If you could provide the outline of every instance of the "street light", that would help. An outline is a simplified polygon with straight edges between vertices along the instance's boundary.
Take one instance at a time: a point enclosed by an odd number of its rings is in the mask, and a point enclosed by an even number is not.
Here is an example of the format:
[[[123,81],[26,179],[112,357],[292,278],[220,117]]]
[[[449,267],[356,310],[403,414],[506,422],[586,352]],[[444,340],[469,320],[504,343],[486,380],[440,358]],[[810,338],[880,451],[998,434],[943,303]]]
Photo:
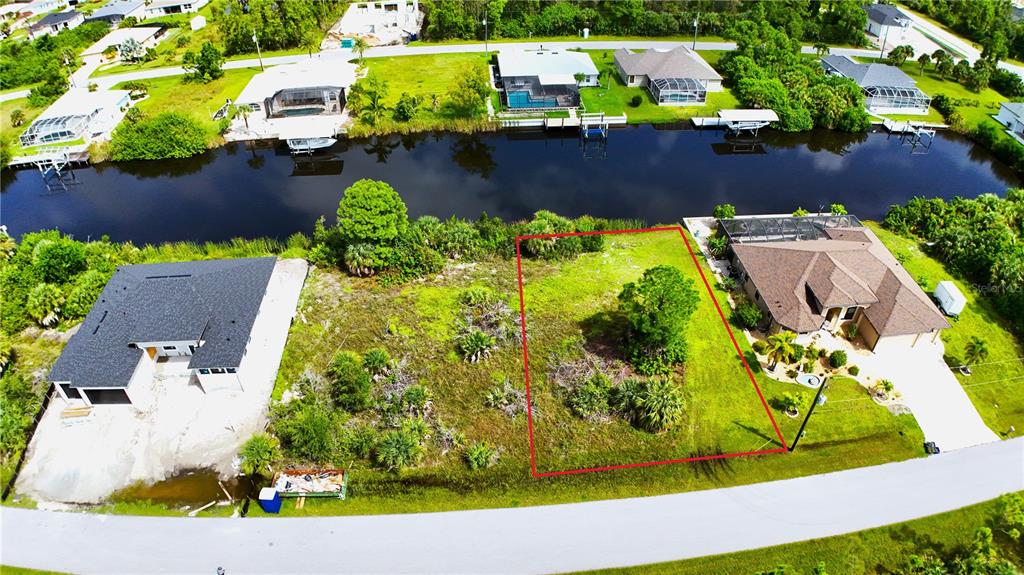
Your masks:
[[[695,17],[693,21],[694,35],[692,47],[694,51],[696,49],[696,45],[698,29],[698,25],[699,13]]]
[[[481,23],[485,26],[485,53],[489,52],[488,41],[488,22],[486,18],[486,16]]]
[[[260,48],[258,41],[257,34],[253,28],[252,39],[255,44],[258,53],[258,57],[260,62],[261,71],[265,71]]]

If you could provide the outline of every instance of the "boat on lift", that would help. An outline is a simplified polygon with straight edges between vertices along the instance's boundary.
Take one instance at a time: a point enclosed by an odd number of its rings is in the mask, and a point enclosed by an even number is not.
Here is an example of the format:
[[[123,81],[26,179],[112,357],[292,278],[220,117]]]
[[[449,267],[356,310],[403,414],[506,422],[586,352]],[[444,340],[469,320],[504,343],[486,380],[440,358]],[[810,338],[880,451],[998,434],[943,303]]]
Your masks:
[[[291,138],[285,140],[292,154],[308,154],[318,150],[328,148],[334,145],[338,141],[334,138],[328,137],[312,137],[310,138]]]

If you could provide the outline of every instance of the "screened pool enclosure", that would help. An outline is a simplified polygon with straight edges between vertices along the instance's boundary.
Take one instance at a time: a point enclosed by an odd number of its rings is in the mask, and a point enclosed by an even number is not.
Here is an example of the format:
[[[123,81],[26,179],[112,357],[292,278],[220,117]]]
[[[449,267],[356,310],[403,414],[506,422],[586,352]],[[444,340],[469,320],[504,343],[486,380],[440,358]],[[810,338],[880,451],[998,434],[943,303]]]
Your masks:
[[[569,83],[545,83],[544,79],[535,76],[528,77],[504,78],[504,86],[508,108],[515,110],[580,107],[580,99],[579,90],[575,82],[569,79]]]
[[[268,118],[315,115],[340,114],[344,108],[345,102],[344,90],[338,87],[326,86],[317,86],[313,87],[293,88],[280,90],[271,97],[265,100],[266,113]]]
[[[649,81],[648,87],[654,99],[660,104],[675,104],[679,105],[692,104],[701,104],[705,102],[707,94],[706,86],[701,82],[693,78],[654,78]]]
[[[47,144],[71,141],[82,137],[88,127],[90,116],[86,115],[69,115],[42,119],[36,121],[20,135],[20,142],[23,148]]]
[[[822,239],[827,237],[825,230],[831,228],[859,228],[864,226],[857,217],[852,215],[821,215],[796,217],[791,216],[769,217],[741,217],[718,220],[719,230],[727,235],[730,243],[737,243],[783,241],[801,241]]]
[[[871,109],[878,108],[907,109],[927,111],[932,99],[919,89],[915,87],[883,86],[868,86],[862,89],[866,97],[867,107]]]

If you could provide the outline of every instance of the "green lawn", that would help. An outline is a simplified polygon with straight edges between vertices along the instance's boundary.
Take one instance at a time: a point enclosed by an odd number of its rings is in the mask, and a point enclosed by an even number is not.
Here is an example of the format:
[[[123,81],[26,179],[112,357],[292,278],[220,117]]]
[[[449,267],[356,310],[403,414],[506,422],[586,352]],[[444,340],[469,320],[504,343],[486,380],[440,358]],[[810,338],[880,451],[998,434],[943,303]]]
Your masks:
[[[684,35],[651,37],[637,36],[592,35],[586,39],[579,36],[542,36],[510,39],[504,38],[490,38],[489,43],[494,44],[502,43],[559,42],[578,42],[583,43],[599,41],[651,41],[682,42],[693,41],[693,36]],[[412,46],[451,45],[470,44],[484,44],[483,40],[474,39],[468,40],[454,39],[439,41],[418,40],[408,44]],[[698,36],[697,42],[726,42],[724,38],[717,36]]]
[[[286,501],[284,515],[370,514],[522,506],[670,493],[794,477],[921,456],[921,434],[911,416],[894,416],[867,399],[867,392],[848,380],[836,381],[828,403],[812,418],[807,434],[796,452],[539,479],[531,478],[525,416],[509,417],[485,405],[486,393],[505,378],[522,387],[522,350],[513,344],[501,347],[486,360],[472,365],[459,359],[454,347],[455,321],[459,316],[458,296],[468,285],[488,285],[518,310],[518,292],[514,261],[495,259],[448,269],[443,275],[403,286],[383,288],[372,279],[352,278],[334,271],[316,270],[308,279],[299,303],[299,318],[291,328],[274,393],[278,399],[306,369],[323,374],[336,350],[366,351],[382,345],[393,358],[402,358],[432,394],[434,415],[465,434],[467,444],[483,440],[500,449],[500,461],[492,468],[470,472],[458,451],[445,454],[430,443],[423,464],[397,474],[376,469],[361,459],[334,462],[350,470],[349,500],[308,500],[301,511]],[[709,311],[706,291],[693,330],[718,330],[715,340],[692,337],[693,359],[687,368],[688,420],[675,435],[646,435],[621,423],[591,424],[568,414],[562,402],[542,389],[546,347],[578,322],[594,316],[623,283],[639,276],[647,265],[665,261],[682,266],[689,260],[678,235],[643,234],[611,238],[605,253],[585,255],[573,262],[524,261],[523,271],[527,281],[532,379],[538,387],[538,437],[541,466],[616,460],[637,461],[697,449],[748,450],[773,447],[769,422],[754,391],[725,340],[724,328]],[[769,401],[795,385],[770,382],[758,375]],[[773,411],[790,442],[800,422]],[[583,322],[589,331],[600,327],[600,317]],[[666,445],[675,436],[690,442],[688,446]],[[695,428],[697,422],[718,427]],[[687,274],[697,275],[691,262]],[[715,291],[724,303],[725,292]]]
[[[149,79],[141,82],[149,86],[149,96],[136,105],[141,111],[151,114],[173,111],[191,114],[202,122],[208,133],[210,144],[220,141],[218,123],[212,119],[212,115],[229,99],[236,99],[253,75],[259,72],[259,67],[231,70],[226,70],[223,77],[208,83],[185,83],[181,76]]]
[[[615,574],[702,575],[710,573],[749,574],[770,570],[780,565],[789,565],[793,570],[785,573],[808,574],[822,560],[829,575],[906,573],[908,557],[914,554],[933,554],[945,558],[948,554],[961,550],[970,544],[977,529],[983,526],[991,526],[998,505],[995,500],[949,512],[855,533],[742,552],[620,569],[587,572],[594,574]],[[995,529],[994,543],[1002,556],[1019,566],[1024,564],[1024,548]]]
[[[952,327],[941,332],[947,355],[963,358],[966,342],[974,335],[987,341],[990,356],[983,364],[972,368],[973,376],[957,375],[982,418],[991,429],[1004,437],[1019,436],[1024,432],[1024,349],[1010,332],[1008,322],[993,309],[991,302],[979,296],[973,285],[955,278],[945,270],[941,263],[925,254],[919,242],[893,234],[874,223],[867,223],[893,253],[905,258],[904,266],[914,278],[926,278],[929,292],[939,281],[952,280],[969,301],[957,320],[951,320]],[[1005,434],[1011,426],[1016,428],[1016,432]]]
[[[12,100],[0,101],[0,132],[5,138],[10,137],[15,139],[19,136],[31,125],[32,121],[44,111],[46,107],[35,108],[31,107],[28,102],[28,98],[20,98]],[[19,126],[13,126],[11,123],[11,112],[20,109],[25,115],[23,123]],[[21,145],[15,142],[12,152],[15,155],[21,155]]]
[[[461,119],[455,117],[446,105],[447,95],[457,73],[466,66],[483,67],[487,65],[488,55],[482,53],[459,53],[369,58],[364,59],[369,73],[384,78],[388,83],[388,95],[384,102],[389,108],[395,105],[403,92],[421,98],[422,102],[415,117],[409,122],[399,123],[387,118],[383,120],[375,127],[366,125],[359,121],[353,133],[358,133],[360,129],[366,132],[411,132],[444,129],[464,130],[473,126],[479,126],[487,120],[482,109],[478,118]],[[438,101],[438,110],[434,111],[432,105],[434,96]]]
[[[739,107],[740,103],[726,87],[723,91],[708,94],[707,103],[702,106],[658,106],[646,88],[628,87],[623,84],[614,65],[614,50],[584,50],[589,54],[602,74],[602,87],[581,89],[581,98],[587,112],[604,112],[611,115],[627,114],[629,123],[666,123],[684,120],[697,116],[714,116],[719,110]],[[717,52],[702,52],[712,64],[717,61],[721,54]],[[630,102],[633,97],[639,95],[643,102],[637,107],[631,107]]]

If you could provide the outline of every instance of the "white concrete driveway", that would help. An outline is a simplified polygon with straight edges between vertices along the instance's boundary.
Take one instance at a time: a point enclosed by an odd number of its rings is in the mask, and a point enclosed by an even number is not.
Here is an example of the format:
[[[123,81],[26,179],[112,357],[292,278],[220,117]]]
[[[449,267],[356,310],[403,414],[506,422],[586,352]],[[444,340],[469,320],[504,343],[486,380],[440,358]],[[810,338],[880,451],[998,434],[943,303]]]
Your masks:
[[[887,379],[893,382],[896,390],[902,394],[903,401],[912,411],[927,440],[934,441],[944,452],[999,440],[997,435],[986,426],[959,382],[942,359],[944,347],[940,341],[934,344],[921,342],[916,346],[870,354],[860,353],[850,362],[860,366],[861,374],[876,379]]]

